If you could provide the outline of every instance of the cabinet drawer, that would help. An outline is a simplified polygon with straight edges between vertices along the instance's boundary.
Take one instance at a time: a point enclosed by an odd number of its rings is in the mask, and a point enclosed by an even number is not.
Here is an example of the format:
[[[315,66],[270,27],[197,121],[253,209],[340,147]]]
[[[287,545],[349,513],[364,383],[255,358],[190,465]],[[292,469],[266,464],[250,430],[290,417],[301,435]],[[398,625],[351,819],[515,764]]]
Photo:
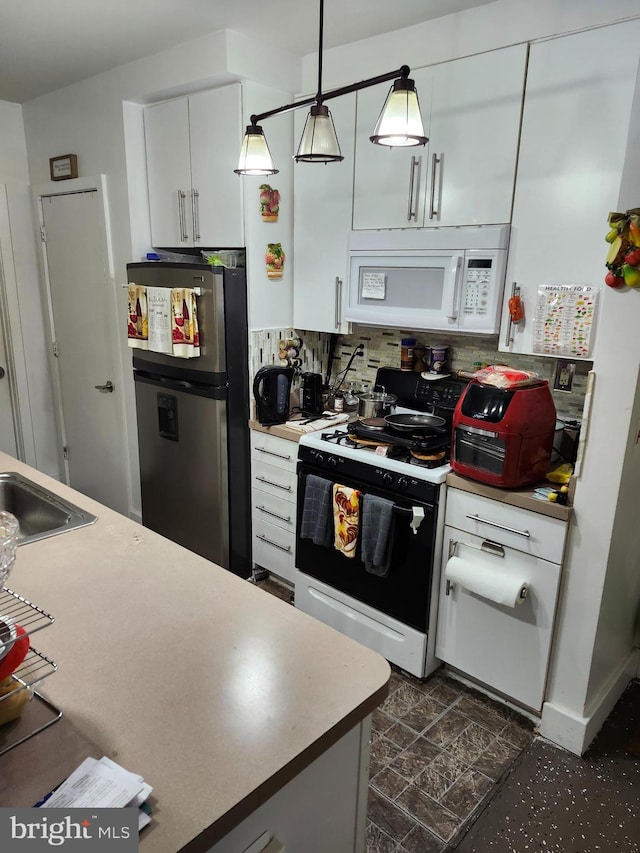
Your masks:
[[[543,703],[561,569],[559,565],[505,546],[504,557],[480,551],[483,539],[447,526],[444,534],[441,584],[436,642],[436,656],[466,674],[529,708],[539,710]],[[480,574],[484,569],[504,571],[506,578],[514,575],[528,583],[528,594],[525,600],[514,607],[499,604],[467,589],[462,582],[448,585],[446,575],[451,540],[458,542],[455,554]]]
[[[274,573],[293,584],[294,580],[295,533],[287,531],[269,522],[254,517],[253,526],[253,559],[254,563]]]
[[[252,516],[255,524],[261,520],[295,533],[296,515],[296,504],[294,500],[277,496],[265,491],[254,488],[252,492]]]
[[[252,491],[255,489],[266,492],[279,498],[290,501],[295,500],[296,492],[296,474],[288,469],[279,467],[258,460],[252,459]]]
[[[447,492],[446,517],[445,523],[456,528],[555,563],[561,563],[568,526],[566,522],[457,489],[449,488]]]
[[[253,459],[266,462],[273,465],[278,465],[291,471],[295,471],[298,447],[295,442],[255,430],[251,430],[251,451]]]

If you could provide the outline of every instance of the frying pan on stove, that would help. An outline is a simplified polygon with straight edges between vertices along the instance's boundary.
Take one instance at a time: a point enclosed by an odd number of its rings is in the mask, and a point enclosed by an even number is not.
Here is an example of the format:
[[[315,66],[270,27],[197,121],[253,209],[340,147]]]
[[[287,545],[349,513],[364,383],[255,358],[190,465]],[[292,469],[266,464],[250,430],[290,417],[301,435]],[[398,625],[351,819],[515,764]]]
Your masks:
[[[445,434],[447,432],[445,419],[436,415],[411,413],[387,415],[384,420],[390,430],[404,434],[421,435]]]

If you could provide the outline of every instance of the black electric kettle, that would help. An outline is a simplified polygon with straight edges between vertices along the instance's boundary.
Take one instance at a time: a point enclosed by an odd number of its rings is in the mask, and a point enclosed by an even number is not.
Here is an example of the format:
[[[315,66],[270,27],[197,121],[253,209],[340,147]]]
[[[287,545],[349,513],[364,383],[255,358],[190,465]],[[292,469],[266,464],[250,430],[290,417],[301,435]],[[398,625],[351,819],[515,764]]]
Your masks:
[[[292,380],[294,375],[294,368],[273,365],[260,368],[255,375],[253,383],[253,393],[256,404],[256,414],[259,422],[263,425],[272,425],[286,422],[289,415],[289,403]]]

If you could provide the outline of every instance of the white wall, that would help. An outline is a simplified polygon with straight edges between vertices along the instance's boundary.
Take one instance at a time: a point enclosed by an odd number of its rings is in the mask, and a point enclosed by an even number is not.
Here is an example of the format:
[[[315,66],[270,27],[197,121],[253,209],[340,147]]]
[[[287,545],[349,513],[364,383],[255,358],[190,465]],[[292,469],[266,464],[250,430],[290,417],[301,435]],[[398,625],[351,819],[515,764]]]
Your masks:
[[[52,391],[45,344],[44,324],[36,254],[35,234],[30,200],[27,155],[22,106],[0,101],[0,184],[6,184],[10,218],[12,255],[17,283],[15,304],[10,319],[18,379],[22,380],[19,389],[19,405],[23,430],[25,461],[57,479],[60,475],[58,452],[59,443],[55,422]]]
[[[265,61],[263,47],[233,32],[222,32],[198,38],[193,41],[136,61],[27,102],[22,107],[26,137],[30,183],[35,184],[49,181],[49,157],[71,152],[78,155],[79,176],[106,174],[113,244],[116,298],[124,317],[126,296],[120,284],[126,281],[126,263],[140,258],[151,247],[146,190],[142,104],[246,78],[259,79],[268,102],[259,106],[262,111],[280,105],[286,80],[294,92],[299,86],[299,63],[284,51],[278,50]],[[127,429],[127,460],[131,481],[131,515],[139,518],[140,508],[134,395],[125,325],[121,324],[120,339],[114,342],[124,368],[117,384],[123,389]],[[291,299],[291,285],[289,281],[275,295],[272,289],[257,307],[259,317],[288,312]],[[270,144],[277,149],[286,143],[286,153],[290,154],[290,126],[286,118],[269,134]],[[35,415],[42,423],[53,424],[49,411],[41,411],[36,402]],[[283,180],[288,180],[286,166],[283,170]],[[250,202],[257,205],[257,197]]]

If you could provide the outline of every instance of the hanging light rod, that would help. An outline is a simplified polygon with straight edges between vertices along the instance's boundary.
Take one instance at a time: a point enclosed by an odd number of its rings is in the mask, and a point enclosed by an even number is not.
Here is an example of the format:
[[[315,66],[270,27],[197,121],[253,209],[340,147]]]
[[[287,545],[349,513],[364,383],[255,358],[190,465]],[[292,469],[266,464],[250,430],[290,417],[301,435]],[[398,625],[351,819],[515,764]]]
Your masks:
[[[413,146],[426,144],[429,140],[425,135],[414,81],[409,78],[410,68],[405,64],[398,69],[322,93],[323,17],[324,0],[320,0],[319,52],[318,57],[318,90],[316,95],[261,113],[251,115],[244,137],[238,167],[235,172],[242,175],[269,175],[277,173],[260,122],[271,117],[309,106],[310,110],[295,160],[299,162],[334,162],[343,160],[330,113],[324,102],[385,82],[394,81],[378,119],[374,132],[370,139],[374,143],[389,146]]]

